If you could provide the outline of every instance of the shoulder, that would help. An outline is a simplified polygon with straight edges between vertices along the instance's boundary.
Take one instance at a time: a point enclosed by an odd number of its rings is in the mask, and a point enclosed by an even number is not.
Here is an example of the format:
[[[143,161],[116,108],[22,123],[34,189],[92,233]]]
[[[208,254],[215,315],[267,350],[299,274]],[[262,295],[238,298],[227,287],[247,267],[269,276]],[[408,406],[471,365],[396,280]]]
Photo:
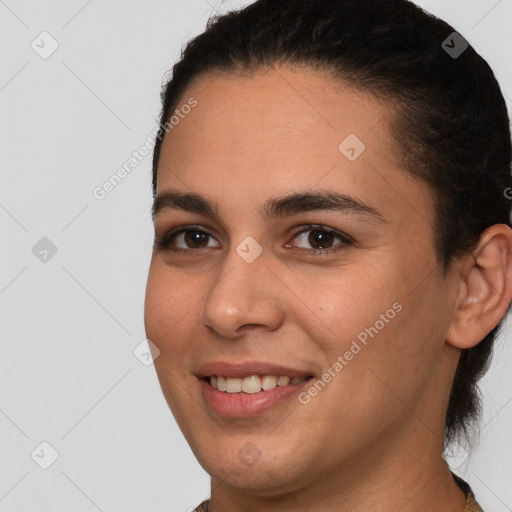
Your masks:
[[[196,509],[195,508],[193,512],[209,512],[209,506],[210,500],[204,500]]]
[[[479,505],[476,500],[471,488],[468,483],[458,476],[453,473],[452,474],[455,481],[465,494],[467,498],[466,505],[463,512],[483,512],[482,508]]]

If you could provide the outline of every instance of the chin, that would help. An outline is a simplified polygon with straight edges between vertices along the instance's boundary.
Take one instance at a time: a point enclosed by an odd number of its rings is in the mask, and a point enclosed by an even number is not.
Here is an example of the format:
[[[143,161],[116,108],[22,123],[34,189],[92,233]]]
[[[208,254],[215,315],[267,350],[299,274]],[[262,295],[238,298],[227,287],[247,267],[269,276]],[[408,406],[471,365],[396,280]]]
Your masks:
[[[206,444],[204,451],[197,443],[193,449],[194,454],[205,471],[213,478],[228,486],[262,496],[274,496],[289,492],[301,486],[301,482],[311,478],[311,464],[304,460],[301,464],[299,451],[285,440],[278,443],[265,443],[261,450],[256,447],[256,443],[263,444],[263,441],[250,441],[251,436],[245,441],[237,440],[235,436],[226,438],[226,443],[216,443],[213,451],[209,440],[202,442]],[[278,450],[279,445],[283,450]]]

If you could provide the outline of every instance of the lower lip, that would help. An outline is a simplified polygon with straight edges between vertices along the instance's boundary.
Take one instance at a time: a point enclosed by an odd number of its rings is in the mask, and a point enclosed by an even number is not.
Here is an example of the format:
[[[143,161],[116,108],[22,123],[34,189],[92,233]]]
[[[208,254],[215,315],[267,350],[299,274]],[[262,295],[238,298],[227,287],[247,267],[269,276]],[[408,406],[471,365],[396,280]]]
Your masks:
[[[210,386],[210,384],[204,380],[200,380],[202,394],[204,399],[212,410],[217,414],[228,417],[249,417],[258,415],[288,400],[297,395],[298,390],[311,381],[314,377],[310,377],[301,382],[293,385],[279,386],[270,390],[265,390],[255,393],[232,393],[222,392]]]

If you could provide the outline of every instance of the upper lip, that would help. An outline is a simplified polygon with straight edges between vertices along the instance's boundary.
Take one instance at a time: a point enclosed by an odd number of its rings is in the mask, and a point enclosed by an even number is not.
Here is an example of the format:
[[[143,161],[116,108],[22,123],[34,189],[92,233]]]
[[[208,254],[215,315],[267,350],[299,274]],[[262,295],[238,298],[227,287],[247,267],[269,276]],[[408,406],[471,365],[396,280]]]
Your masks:
[[[253,375],[264,375],[287,376],[291,378],[296,377],[310,377],[312,374],[306,370],[295,369],[287,366],[277,365],[260,361],[248,361],[241,363],[234,363],[223,361],[216,361],[203,364],[199,367],[197,375],[200,378],[205,378],[213,375],[234,378],[241,378]]]

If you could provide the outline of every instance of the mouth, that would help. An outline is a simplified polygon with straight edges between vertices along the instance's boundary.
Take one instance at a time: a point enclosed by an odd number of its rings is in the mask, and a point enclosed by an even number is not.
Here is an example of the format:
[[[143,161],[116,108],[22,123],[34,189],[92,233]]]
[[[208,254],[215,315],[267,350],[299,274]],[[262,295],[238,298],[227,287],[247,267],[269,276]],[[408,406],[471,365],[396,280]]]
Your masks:
[[[218,360],[203,364],[197,370],[196,376],[199,381],[203,400],[206,407],[211,411],[219,416],[235,418],[244,418],[257,416],[287,403],[291,404],[294,397],[296,398],[302,388],[315,378],[312,372],[303,369],[299,369],[301,365],[291,366],[285,366],[259,360],[243,361],[222,361]]]
[[[284,375],[252,374],[245,377],[228,377],[220,375],[213,375],[199,378],[203,400],[209,410],[219,416],[226,418],[249,418],[261,415],[287,403],[299,405],[298,397],[301,389],[314,379],[314,376],[291,377]]]

